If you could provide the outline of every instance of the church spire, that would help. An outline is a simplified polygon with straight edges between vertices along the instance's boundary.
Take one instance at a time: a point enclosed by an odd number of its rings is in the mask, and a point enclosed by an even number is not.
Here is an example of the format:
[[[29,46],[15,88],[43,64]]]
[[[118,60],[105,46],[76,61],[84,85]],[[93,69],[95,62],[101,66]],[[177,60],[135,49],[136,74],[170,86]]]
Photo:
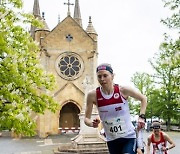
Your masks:
[[[97,41],[97,37],[98,35],[94,28],[91,20],[91,15],[89,18],[89,22],[87,28],[86,27],[86,32],[96,41]]]
[[[40,13],[39,0],[34,0],[33,10],[33,14],[36,19],[37,17],[40,21],[42,19]],[[35,38],[35,32],[37,28],[31,25],[31,27],[30,31],[31,35],[33,38],[34,40]]]
[[[74,18],[77,23],[82,27],[81,13],[80,12],[79,0],[75,0],[74,14]]]
[[[92,16],[89,16],[89,20],[87,29],[86,30],[87,33],[96,34],[97,34],[92,24],[91,17]]]
[[[45,20],[45,16],[43,11],[42,16],[41,18],[39,3],[39,0],[34,0],[33,11],[33,13],[34,17],[41,21],[43,24],[43,28],[42,26],[41,30],[49,30],[49,28]],[[40,29],[38,29],[38,28],[33,26],[32,24],[31,27],[30,32],[33,39],[35,39],[35,32]]]
[[[40,20],[41,16],[40,13],[39,0],[34,0],[33,12],[33,16],[34,14],[35,18],[39,18]]]

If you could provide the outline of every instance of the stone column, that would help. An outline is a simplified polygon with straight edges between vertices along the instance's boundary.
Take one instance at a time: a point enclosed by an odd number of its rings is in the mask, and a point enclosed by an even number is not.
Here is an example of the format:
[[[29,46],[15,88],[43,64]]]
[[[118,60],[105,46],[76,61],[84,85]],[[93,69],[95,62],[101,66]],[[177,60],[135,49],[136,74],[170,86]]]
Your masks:
[[[84,122],[85,111],[86,105],[87,93],[95,88],[93,84],[92,85],[88,76],[86,76],[82,83],[83,85],[85,95],[84,97],[84,101],[81,113],[79,114],[80,124],[80,130],[79,134],[99,134],[98,128],[94,128],[86,126]],[[98,112],[97,111],[96,106],[93,106],[93,109],[91,117],[93,119],[97,117],[98,116]]]
[[[82,144],[86,145],[84,144],[90,144],[91,142],[91,146],[93,144],[99,143],[103,143],[104,145],[104,141],[100,135],[100,133],[98,129],[98,128],[89,127],[85,125],[84,121],[85,113],[86,104],[87,94],[89,91],[94,89],[95,88],[94,85],[91,84],[90,80],[86,75],[85,79],[84,79],[82,84],[83,84],[85,96],[84,97],[84,102],[82,110],[80,114],[79,113],[80,123],[80,131],[78,135],[73,139],[72,140],[77,145]],[[98,113],[96,107],[97,106],[94,106],[92,112],[91,118],[93,119],[97,117],[98,117]]]

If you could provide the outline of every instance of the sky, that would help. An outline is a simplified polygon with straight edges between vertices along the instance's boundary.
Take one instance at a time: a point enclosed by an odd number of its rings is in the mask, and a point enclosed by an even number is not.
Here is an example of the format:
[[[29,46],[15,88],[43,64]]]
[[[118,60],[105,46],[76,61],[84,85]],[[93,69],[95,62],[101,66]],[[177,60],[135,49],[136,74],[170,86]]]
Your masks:
[[[131,78],[135,72],[141,72],[152,73],[153,69],[148,61],[148,59],[152,58],[156,52],[158,52],[160,43],[163,41],[163,34],[169,29],[159,21],[169,16],[169,10],[166,8],[164,8],[164,3],[160,0],[79,0],[82,22],[83,28],[86,29],[88,24],[89,16],[91,16],[93,25],[98,35],[98,64],[103,63],[110,63],[114,69],[115,75],[114,81],[121,85],[128,85],[133,86]],[[68,9],[67,5],[63,5],[69,1],[67,0],[39,0],[40,8],[41,13],[45,11],[45,19],[48,25],[51,30],[58,24],[58,15],[60,15],[60,21],[66,18]],[[24,8],[25,12],[32,12],[34,0],[24,0]],[[74,6],[70,6],[71,17],[73,17],[74,11]],[[70,0],[70,3],[75,3],[75,0]]]

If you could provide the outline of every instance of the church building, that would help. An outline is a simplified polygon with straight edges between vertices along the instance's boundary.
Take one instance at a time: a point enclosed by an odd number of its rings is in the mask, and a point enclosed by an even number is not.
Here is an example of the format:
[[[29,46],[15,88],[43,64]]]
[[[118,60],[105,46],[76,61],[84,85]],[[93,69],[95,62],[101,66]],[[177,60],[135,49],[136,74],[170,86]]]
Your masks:
[[[48,23],[45,22],[45,18],[43,13],[41,17],[40,9],[39,0],[34,0],[33,15],[44,23],[44,27],[40,29],[32,26],[30,32],[34,40],[38,42],[41,50],[40,56],[40,60],[46,72],[51,73],[55,76],[56,82],[55,88],[50,94],[58,103],[58,110],[54,113],[46,111],[44,115],[38,115],[37,122],[37,132],[40,137],[45,137],[49,134],[56,134],[61,133],[67,131],[79,131],[80,124],[79,115],[84,107],[85,101],[85,88],[82,82],[87,82],[92,85],[97,86],[98,84],[96,78],[96,70],[98,53],[97,48],[97,34],[92,24],[91,17],[89,17],[89,22],[86,24],[88,25],[86,29],[83,29],[80,9],[79,0],[75,0],[74,9],[74,14],[72,18],[69,8],[71,4],[69,0],[66,4],[68,8],[67,17],[56,25],[51,31],[48,27]]]

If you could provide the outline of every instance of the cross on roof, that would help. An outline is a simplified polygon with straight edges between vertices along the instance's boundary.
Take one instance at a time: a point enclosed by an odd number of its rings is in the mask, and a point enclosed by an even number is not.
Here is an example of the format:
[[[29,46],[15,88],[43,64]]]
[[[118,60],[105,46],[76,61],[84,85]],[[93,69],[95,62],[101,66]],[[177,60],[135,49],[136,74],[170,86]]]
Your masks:
[[[69,17],[70,13],[70,5],[75,5],[72,3],[70,3],[70,0],[68,0],[68,3],[64,3],[64,5],[68,5],[68,12],[67,14]]]

